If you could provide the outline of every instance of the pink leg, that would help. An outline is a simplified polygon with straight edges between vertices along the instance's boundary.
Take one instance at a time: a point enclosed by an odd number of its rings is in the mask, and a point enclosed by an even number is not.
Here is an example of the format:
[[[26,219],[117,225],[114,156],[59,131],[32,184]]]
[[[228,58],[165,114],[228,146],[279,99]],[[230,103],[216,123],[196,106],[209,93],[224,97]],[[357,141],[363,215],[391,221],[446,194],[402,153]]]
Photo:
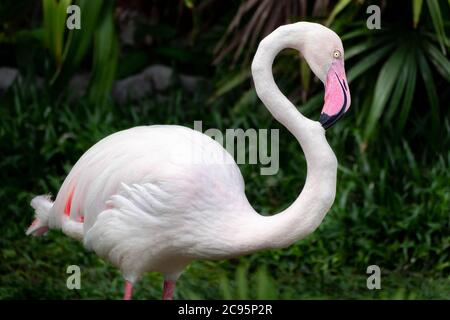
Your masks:
[[[123,300],[132,300],[132,298],[133,284],[131,282],[127,281],[125,281],[124,297]]]
[[[175,287],[176,281],[174,280],[170,280],[166,279],[164,280],[163,295],[163,300],[173,300],[173,295]]]

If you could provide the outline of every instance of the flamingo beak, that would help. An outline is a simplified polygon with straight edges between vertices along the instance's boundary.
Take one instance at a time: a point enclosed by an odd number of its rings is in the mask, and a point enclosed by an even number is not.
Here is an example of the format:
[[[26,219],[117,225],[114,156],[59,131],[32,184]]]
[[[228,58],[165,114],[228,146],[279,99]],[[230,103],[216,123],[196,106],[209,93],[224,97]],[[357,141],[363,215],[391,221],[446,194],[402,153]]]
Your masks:
[[[325,84],[325,90],[324,105],[320,116],[319,121],[325,129],[329,128],[340,119],[349,108],[350,107],[351,99],[350,93],[347,82],[343,60],[335,60],[331,65],[328,71]]]

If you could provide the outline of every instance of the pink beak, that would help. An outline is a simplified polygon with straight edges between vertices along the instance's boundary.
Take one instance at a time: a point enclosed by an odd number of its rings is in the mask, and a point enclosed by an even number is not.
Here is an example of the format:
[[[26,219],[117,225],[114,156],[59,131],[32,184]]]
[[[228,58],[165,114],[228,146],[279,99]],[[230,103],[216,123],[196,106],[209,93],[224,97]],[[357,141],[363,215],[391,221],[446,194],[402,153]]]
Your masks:
[[[346,77],[343,60],[335,60],[331,65],[328,72],[325,85],[325,90],[324,105],[320,116],[319,121],[326,130],[339,120],[350,107],[351,99]]]

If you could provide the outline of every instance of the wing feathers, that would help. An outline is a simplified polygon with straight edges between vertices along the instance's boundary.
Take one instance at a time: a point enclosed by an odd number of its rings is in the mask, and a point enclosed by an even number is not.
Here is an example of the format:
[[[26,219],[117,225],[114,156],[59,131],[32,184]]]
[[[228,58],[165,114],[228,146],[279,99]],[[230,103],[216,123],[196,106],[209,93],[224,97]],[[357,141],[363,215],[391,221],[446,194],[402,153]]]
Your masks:
[[[121,183],[121,190],[106,203],[110,207],[122,210],[129,210],[138,213],[147,214],[153,216],[161,215],[162,213],[170,211],[170,201],[167,203],[168,194],[159,187],[151,183],[127,185],[126,183]]]

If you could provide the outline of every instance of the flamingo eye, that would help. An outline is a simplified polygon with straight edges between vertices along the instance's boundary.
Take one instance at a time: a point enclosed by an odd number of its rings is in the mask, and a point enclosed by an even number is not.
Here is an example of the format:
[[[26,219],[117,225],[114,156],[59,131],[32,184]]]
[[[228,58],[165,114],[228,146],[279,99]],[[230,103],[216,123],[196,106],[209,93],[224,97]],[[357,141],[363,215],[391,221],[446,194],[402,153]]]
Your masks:
[[[335,50],[333,53],[334,58],[336,58],[336,59],[341,57],[341,52],[339,50]]]

